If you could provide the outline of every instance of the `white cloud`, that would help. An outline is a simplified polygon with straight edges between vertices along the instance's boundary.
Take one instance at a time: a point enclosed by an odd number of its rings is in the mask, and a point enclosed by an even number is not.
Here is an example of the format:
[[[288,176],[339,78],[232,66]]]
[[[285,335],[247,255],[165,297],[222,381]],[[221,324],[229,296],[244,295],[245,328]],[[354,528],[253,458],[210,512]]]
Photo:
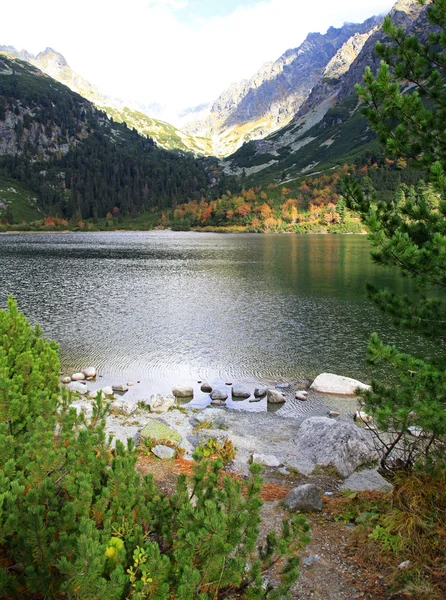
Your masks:
[[[161,102],[180,107],[188,106],[215,99],[224,88],[241,78],[251,76],[265,61],[277,59],[286,49],[298,46],[310,30],[324,32],[331,25],[340,27],[345,21],[358,22],[374,14],[389,11],[393,0],[374,0],[364,3],[353,0],[315,0],[310,3],[293,0],[266,0],[248,5],[241,5],[230,15],[188,25],[179,20],[178,11],[186,9],[187,0],[78,0],[71,2],[56,0],[17,0],[3,5],[0,26],[0,44],[11,44],[35,53],[49,45],[64,54],[70,66],[105,92],[123,98],[134,98],[143,102]]]

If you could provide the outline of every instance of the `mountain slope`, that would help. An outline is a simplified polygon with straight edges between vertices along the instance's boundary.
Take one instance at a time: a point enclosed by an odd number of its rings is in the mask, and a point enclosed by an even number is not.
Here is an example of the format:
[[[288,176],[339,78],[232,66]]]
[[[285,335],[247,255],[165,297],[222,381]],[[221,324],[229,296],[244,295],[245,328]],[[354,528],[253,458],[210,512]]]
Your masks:
[[[152,140],[141,136],[137,132],[110,120],[105,113],[96,109],[90,102],[29,64],[3,55],[0,59],[0,167],[7,176],[26,183],[39,199],[38,208],[45,214],[54,214],[66,218],[79,218],[102,217],[114,210],[116,214],[131,215],[153,209],[173,206],[190,198],[200,198],[203,194],[218,195],[218,187],[214,175],[209,174],[211,163],[157,148]]]
[[[371,33],[367,40],[358,36],[348,41],[347,46],[355,44],[362,49],[349,66],[348,59],[350,49],[344,45],[326,67],[323,78],[314,86],[308,97],[289,124],[261,141],[251,141],[223,162],[228,173],[245,173],[258,181],[286,181],[304,175],[332,168],[353,160],[362,154],[378,152],[378,145],[372,132],[360,114],[355,84],[361,82],[365,67],[370,66],[375,71],[380,62],[374,51],[375,43],[385,40],[380,24]],[[391,18],[409,32],[427,32],[426,7],[422,8],[416,0],[399,0],[390,11]]]
[[[98,108],[104,111],[108,116],[121,123],[125,122],[129,128],[134,128],[140,133],[154,139],[158,146],[167,149],[176,149],[186,152],[192,152],[198,155],[209,155],[211,151],[210,140],[189,135],[184,133],[169,123],[151,117],[139,110],[126,106],[103,95],[99,90],[70,68],[66,60],[62,55],[51,48],[47,48],[35,56],[25,50],[18,51],[13,46],[0,46],[0,52],[12,57],[19,58],[35,66],[54,79],[66,85],[71,89],[90,101]]]
[[[373,17],[361,24],[347,23],[338,29],[332,27],[323,35],[319,33],[310,33],[305,40],[298,48],[289,50],[276,61],[265,65],[249,80],[245,80],[233,85],[223,93],[214,103],[207,118],[188,124],[183,130],[191,134],[212,137],[215,155],[223,156],[240,146],[243,142],[253,138],[261,138],[287,124],[295,114],[313,88],[322,78],[327,65],[344,44],[356,36],[361,36],[362,44],[381,21],[381,17]],[[350,45],[350,62],[355,57],[361,45],[352,41]]]

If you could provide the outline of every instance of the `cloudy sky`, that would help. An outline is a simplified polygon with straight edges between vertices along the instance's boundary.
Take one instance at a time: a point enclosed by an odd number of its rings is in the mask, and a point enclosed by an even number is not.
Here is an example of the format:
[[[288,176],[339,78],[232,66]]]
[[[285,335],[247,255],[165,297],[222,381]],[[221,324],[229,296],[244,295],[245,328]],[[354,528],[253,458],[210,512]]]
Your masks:
[[[173,110],[213,100],[231,83],[254,74],[265,61],[277,59],[286,49],[298,47],[309,31],[325,32],[330,25],[341,26],[345,21],[360,22],[373,15],[388,12],[394,0],[275,0],[16,0],[2,3],[0,26],[0,45],[12,45],[36,54],[48,46],[62,53],[72,68],[107,94],[144,103],[158,102],[169,105]]]

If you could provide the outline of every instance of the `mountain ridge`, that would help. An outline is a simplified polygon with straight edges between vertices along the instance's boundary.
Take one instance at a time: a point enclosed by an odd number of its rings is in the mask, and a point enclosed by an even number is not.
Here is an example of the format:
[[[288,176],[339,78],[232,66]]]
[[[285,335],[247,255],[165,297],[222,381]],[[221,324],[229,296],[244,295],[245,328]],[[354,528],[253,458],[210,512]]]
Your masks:
[[[261,138],[285,125],[291,120],[314,86],[322,78],[325,67],[343,44],[356,34],[366,34],[382,21],[381,17],[374,16],[361,23],[347,23],[339,28],[330,27],[325,34],[310,32],[300,46],[288,50],[276,60],[264,64],[250,79],[246,79],[234,84],[225,90],[213,104],[206,119],[192,122],[182,129],[188,133],[213,138],[214,154],[218,156],[224,156],[232,149],[239,147],[246,141],[254,137]],[[235,130],[238,135],[235,140],[231,133]]]

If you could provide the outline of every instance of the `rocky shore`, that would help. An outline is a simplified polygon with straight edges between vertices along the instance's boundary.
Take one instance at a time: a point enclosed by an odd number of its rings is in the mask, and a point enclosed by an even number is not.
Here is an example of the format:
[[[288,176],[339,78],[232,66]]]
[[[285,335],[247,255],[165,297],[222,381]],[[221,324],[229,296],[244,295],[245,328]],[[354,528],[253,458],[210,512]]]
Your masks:
[[[121,383],[91,391],[89,383],[95,381],[97,373],[93,367],[89,367],[61,379],[62,383],[72,394],[72,406],[88,418],[92,415],[94,399],[99,396],[110,403],[110,411],[106,423],[108,433],[125,444],[129,437],[139,444],[150,438],[153,453],[162,460],[172,458],[178,449],[189,459],[197,446],[207,443],[211,438],[220,444],[229,439],[237,452],[229,468],[243,477],[247,475],[250,462],[254,461],[263,464],[267,470],[285,475],[291,471],[309,475],[319,468],[331,469],[337,476],[337,487],[354,490],[389,490],[389,485],[376,471],[378,457],[374,448],[371,433],[364,425],[367,415],[356,411],[355,391],[369,387],[361,382],[349,378],[327,373],[322,374],[303,389],[294,390],[289,384],[278,384],[275,388],[255,387],[254,391],[245,386],[228,382],[232,398],[256,403],[264,397],[270,405],[298,402],[305,403],[313,393],[344,395],[351,398],[352,414],[340,419],[340,413],[334,410],[322,415],[307,417],[303,414],[294,416],[282,415],[280,410],[274,413],[237,411],[226,408],[228,388],[213,388],[208,382],[200,382],[202,391],[209,394],[209,407],[199,409],[184,403],[193,399],[194,389],[190,386],[174,386],[171,395],[153,394],[149,399],[127,400],[126,395],[134,382]],[[323,494],[331,490],[320,490]]]

